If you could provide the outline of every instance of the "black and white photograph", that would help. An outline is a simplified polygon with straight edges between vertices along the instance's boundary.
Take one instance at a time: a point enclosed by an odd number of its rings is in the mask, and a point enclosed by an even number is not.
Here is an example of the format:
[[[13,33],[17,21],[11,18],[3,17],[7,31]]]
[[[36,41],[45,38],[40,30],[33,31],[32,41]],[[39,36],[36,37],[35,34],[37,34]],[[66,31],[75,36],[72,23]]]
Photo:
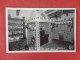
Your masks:
[[[6,8],[6,52],[12,52],[10,53],[17,52],[76,52],[76,8]]]

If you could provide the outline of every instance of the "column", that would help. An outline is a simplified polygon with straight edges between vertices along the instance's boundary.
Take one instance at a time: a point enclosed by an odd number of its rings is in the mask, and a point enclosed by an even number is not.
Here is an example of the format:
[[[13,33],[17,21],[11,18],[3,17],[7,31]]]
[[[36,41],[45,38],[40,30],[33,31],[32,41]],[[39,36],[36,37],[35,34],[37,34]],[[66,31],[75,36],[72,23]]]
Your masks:
[[[26,30],[25,25],[25,17],[23,17],[23,38],[26,39],[26,33],[25,28]]]
[[[49,37],[48,40],[50,44],[52,41],[52,36],[51,27],[51,23],[49,21]]]
[[[40,50],[40,31],[39,22],[36,22],[36,37],[35,46],[36,50]]]

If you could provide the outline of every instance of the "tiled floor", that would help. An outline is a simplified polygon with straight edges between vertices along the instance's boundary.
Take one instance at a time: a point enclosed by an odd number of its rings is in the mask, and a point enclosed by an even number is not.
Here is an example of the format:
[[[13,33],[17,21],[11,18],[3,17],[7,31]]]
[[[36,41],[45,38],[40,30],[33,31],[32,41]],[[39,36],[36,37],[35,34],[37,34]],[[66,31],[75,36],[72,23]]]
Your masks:
[[[41,50],[73,50],[74,48],[73,49],[74,44],[72,44],[72,43],[59,40],[53,39],[51,43],[48,43],[41,46]],[[14,50],[18,51],[21,50],[25,50],[26,41],[28,40],[21,40],[16,42],[10,43],[11,50],[16,51]],[[27,50],[28,50],[28,49],[27,48]]]
[[[43,44],[45,45],[41,46],[41,49],[45,50],[43,49],[47,50],[51,50],[49,49],[54,50],[71,50],[69,49],[73,50],[74,48],[73,49],[73,44],[69,42],[59,40],[53,39],[51,43]]]

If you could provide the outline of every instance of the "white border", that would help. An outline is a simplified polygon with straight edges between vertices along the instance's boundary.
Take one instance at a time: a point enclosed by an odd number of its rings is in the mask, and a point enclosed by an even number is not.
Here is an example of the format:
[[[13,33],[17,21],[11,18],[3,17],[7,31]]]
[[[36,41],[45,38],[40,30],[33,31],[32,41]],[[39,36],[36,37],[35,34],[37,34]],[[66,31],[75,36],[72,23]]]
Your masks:
[[[41,53],[45,52],[43,53],[47,52],[45,53],[50,52],[76,52],[76,8],[7,8],[6,9],[5,13],[6,11],[6,53],[40,53],[43,52]],[[74,45],[75,49],[73,50],[54,50],[50,51],[52,50],[48,51],[47,50],[43,51],[42,50],[40,51],[8,51],[8,11],[9,9],[12,10],[18,10],[16,9],[25,10],[52,10],[50,9],[58,10],[62,10],[60,9],[64,10],[68,10],[73,9],[75,10],[75,15],[74,13],[75,17],[74,15],[75,19],[74,17],[75,20],[74,21],[74,40],[75,44],[74,42],[75,46]]]

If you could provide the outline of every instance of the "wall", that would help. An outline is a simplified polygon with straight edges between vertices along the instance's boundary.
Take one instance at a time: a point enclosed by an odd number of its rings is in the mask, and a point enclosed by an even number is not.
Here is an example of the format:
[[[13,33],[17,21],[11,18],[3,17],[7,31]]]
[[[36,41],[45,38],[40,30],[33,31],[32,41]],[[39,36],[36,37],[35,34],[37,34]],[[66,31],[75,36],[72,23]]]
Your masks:
[[[16,18],[16,17],[21,19],[21,18],[25,17],[26,21],[29,17],[30,18],[32,11],[33,10],[20,10],[19,16],[16,15],[16,10],[8,10],[8,14],[10,14],[12,18]]]
[[[52,35],[53,39],[58,39],[59,41],[59,33],[62,33],[64,38],[64,41],[68,41],[73,42],[74,38],[74,28],[70,27],[68,27],[68,24],[58,24],[58,27],[53,28],[53,34]],[[67,17],[64,13],[61,17],[62,18],[58,18],[58,20],[62,20],[66,19],[66,20],[70,18],[74,17],[74,13],[69,13]],[[55,26],[57,25],[56,23]]]
[[[36,12],[36,10],[26,10],[28,9],[24,10],[20,10],[19,16],[17,16],[16,12],[16,8],[15,10],[8,10],[8,14],[10,14],[12,18],[16,18],[16,17],[21,19],[21,18],[25,17],[25,20],[32,18],[40,14],[41,14],[42,11],[44,14],[44,10],[40,10],[39,12]],[[42,16],[43,16],[43,15],[42,14]]]
[[[49,23],[40,23],[40,27],[44,29],[42,30],[45,30],[45,34],[49,34]]]

